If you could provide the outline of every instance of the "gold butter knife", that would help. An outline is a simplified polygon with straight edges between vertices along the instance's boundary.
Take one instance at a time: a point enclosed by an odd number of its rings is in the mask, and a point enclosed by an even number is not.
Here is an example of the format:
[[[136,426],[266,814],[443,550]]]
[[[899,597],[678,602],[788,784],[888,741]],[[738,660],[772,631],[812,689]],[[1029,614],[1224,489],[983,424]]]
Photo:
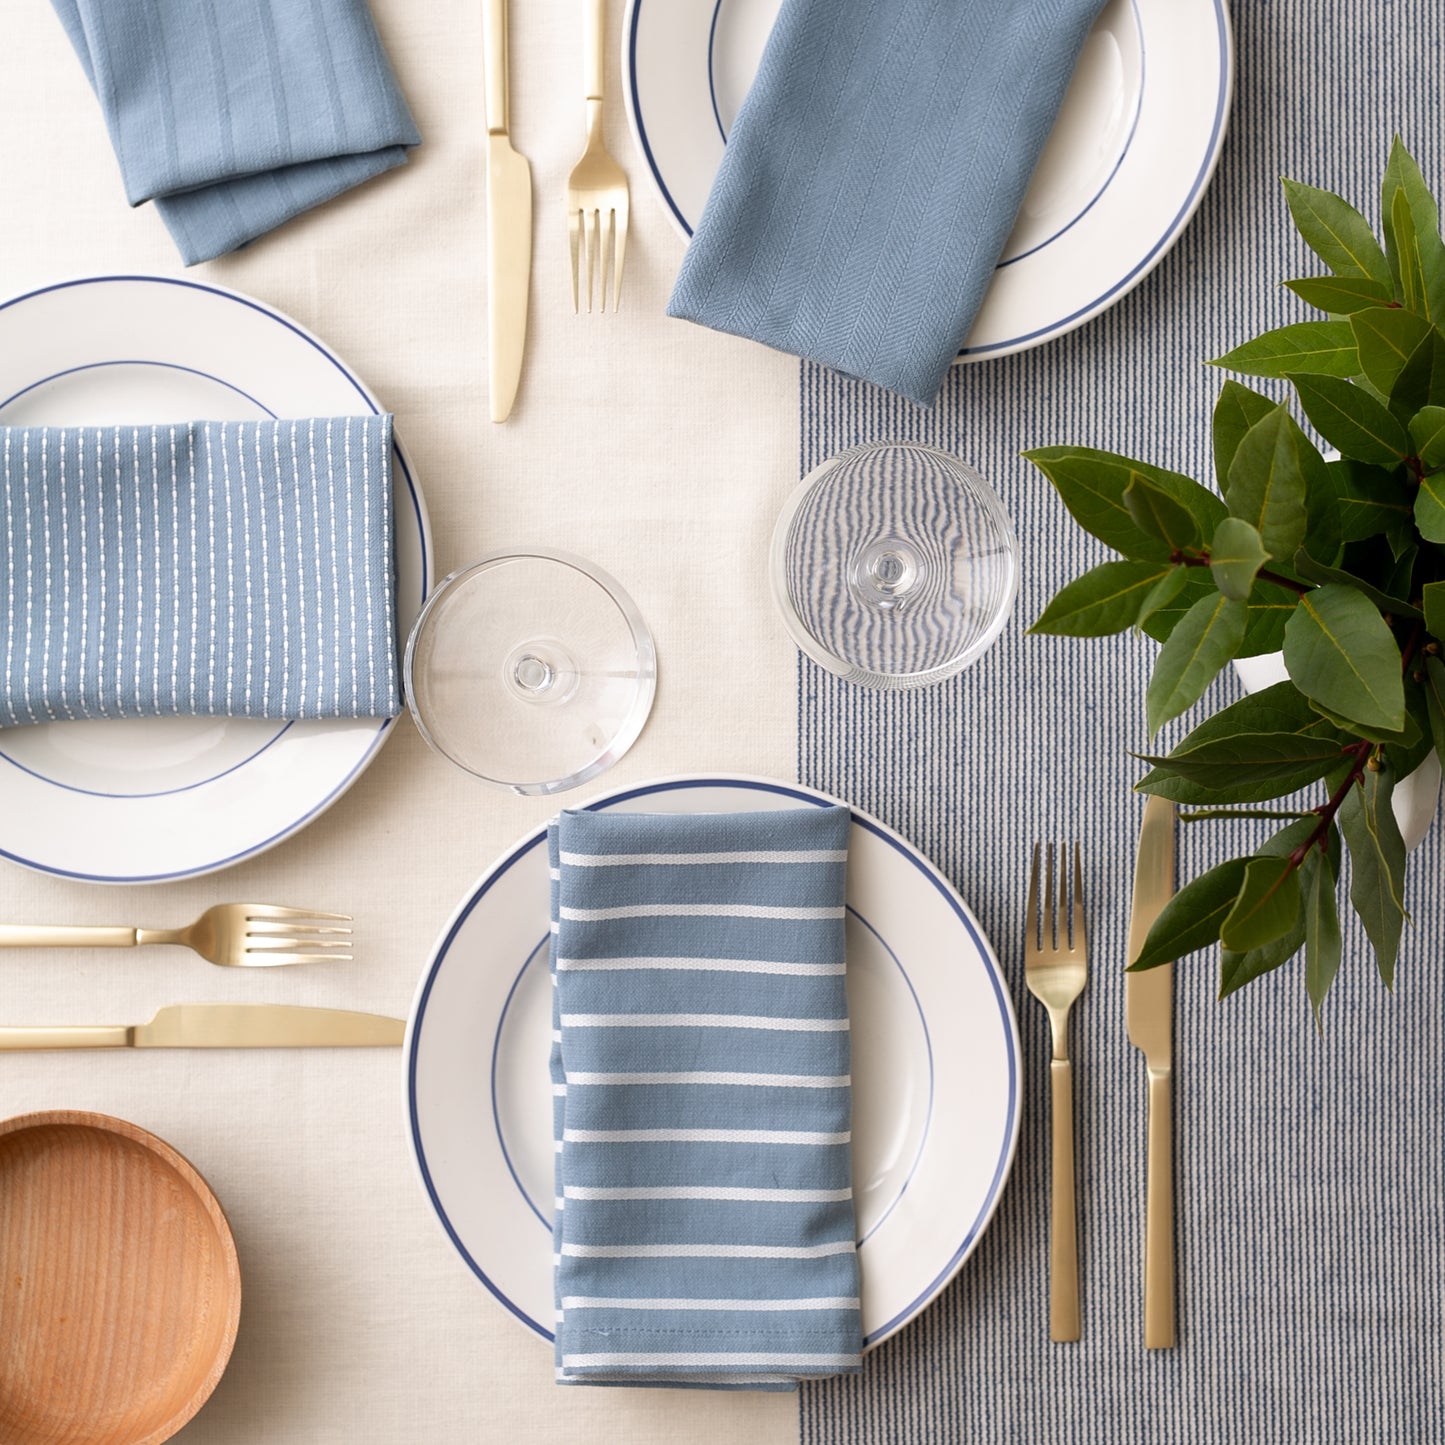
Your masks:
[[[495,423],[504,422],[510,414],[519,385],[526,336],[532,241],[532,189],[529,162],[513,148],[510,136],[507,0],[483,0],[487,130],[487,270],[490,419]]]
[[[0,1051],[117,1048],[250,1048],[333,1046],[396,1047],[403,1042],[405,1021],[361,1012],[285,1005],[195,1004],[162,1008],[149,1023],[137,1025],[0,1026]]]
[[[1129,1040],[1144,1053],[1148,1079],[1148,1101],[1145,1263],[1145,1343],[1148,1348],[1172,1347],[1175,1342],[1175,1293],[1173,1219],[1172,1106],[1172,962],[1148,970],[1126,973],[1126,1009]],[[1139,841],[1128,943],[1128,958],[1131,963],[1143,949],[1148,932],[1174,891],[1175,855],[1174,804],[1165,798],[1149,796]]]

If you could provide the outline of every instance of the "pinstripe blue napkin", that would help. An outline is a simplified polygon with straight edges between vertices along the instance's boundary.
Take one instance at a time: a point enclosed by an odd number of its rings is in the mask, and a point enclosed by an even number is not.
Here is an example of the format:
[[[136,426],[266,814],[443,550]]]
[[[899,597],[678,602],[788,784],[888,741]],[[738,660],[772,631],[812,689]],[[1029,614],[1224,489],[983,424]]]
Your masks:
[[[557,1199],[554,1227],[557,1379],[574,1384],[681,1384],[722,1388],[788,1389],[801,1378],[858,1371],[861,1343],[850,1155],[850,1045],[844,981],[844,883],[850,811],[839,807],[732,815],[655,815],[566,812],[548,830],[552,869],[554,1020],[552,1057]]]
[[[754,339],[889,388],[923,405],[931,404],[981,305],[1068,86],[1080,51],[1103,0],[784,0],[754,82],[736,119],[711,193],[671,297],[669,314]]]
[[[51,0],[102,106],[131,206],[153,199],[187,266],[229,252],[309,209],[403,162],[420,138],[363,0]]]
[[[66,428],[0,428],[0,727],[68,719],[186,714],[292,718],[394,716],[400,709],[393,572],[390,415],[349,418]]]

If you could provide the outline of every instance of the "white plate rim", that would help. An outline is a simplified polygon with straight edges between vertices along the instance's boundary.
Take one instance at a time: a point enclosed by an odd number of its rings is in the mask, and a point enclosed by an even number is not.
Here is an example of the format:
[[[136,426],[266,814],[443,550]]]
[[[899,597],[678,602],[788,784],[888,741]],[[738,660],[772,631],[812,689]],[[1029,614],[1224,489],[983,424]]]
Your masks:
[[[1141,284],[1165,258],[1199,208],[1221,158],[1234,91],[1234,40],[1232,23],[1226,0],[1207,0],[1213,7],[1219,42],[1219,76],[1209,142],[1194,179],[1180,207],[1163,232],[1136,263],[1104,292],[1059,318],[1022,335],[962,349],[955,361],[976,362],[1029,350],[1078,329]],[[622,31],[622,65],[624,101],[630,130],[675,231],[687,242],[693,231],[665,182],[647,135],[637,80],[636,45],[643,0],[627,0]],[[1074,226],[1072,221],[1038,250],[1052,244]],[[715,0],[711,35],[724,0]],[[1122,158],[1103,189],[1107,190],[1122,164]],[[1006,266],[1024,258],[1016,257],[1001,264]]]
[[[943,874],[908,840],[873,815],[822,790],[769,777],[720,771],[663,776],[598,796],[578,806],[593,812],[658,792],[689,788],[738,788],[769,792],[815,806],[847,805],[855,822],[896,850],[939,892],[963,925],[983,960],[999,1011],[1007,1062],[1007,1120],[1003,1141],[984,1202],[953,1253],[918,1296],[865,1337],[864,1348],[869,1351],[909,1323],[939,1296],[973,1253],[997,1211],[1017,1154],[1021,1125],[1021,1048],[1013,1002],[995,951],[970,908]],[[403,1122],[415,1173],[438,1226],[473,1274],[508,1312],[541,1338],[551,1343],[555,1335],[512,1299],[488,1276],[463,1242],[442,1203],[426,1161],[416,1089],[421,1029],[429,996],[452,943],[491,886],[546,839],[546,823],[527,832],[474,881],[439,932],[410,1007],[403,1046]],[[487,1099],[489,1116],[495,1112],[495,1098]]]
[[[335,803],[365,771],[391,733],[396,718],[381,719],[365,751],[326,795],[281,829],[232,854],[182,868],[147,874],[104,874],[88,872],[25,856],[0,845],[0,857],[42,874],[76,881],[125,885],[143,885],[188,879],[228,868],[275,847],[308,825]],[[331,348],[289,315],[246,293],[208,281],[141,272],[107,272],[58,279],[0,300],[0,314],[35,298],[87,286],[119,283],[164,285],[202,293],[243,306],[282,326],[308,345],[335,368],[375,415],[383,410],[377,398]],[[436,563],[427,506],[401,441],[393,432],[393,450],[410,498],[419,531],[422,600],[427,594]],[[289,722],[257,752],[219,776],[238,771],[283,738]],[[2,401],[7,404],[52,377],[39,379]],[[221,377],[214,377],[219,383],[248,396]]]

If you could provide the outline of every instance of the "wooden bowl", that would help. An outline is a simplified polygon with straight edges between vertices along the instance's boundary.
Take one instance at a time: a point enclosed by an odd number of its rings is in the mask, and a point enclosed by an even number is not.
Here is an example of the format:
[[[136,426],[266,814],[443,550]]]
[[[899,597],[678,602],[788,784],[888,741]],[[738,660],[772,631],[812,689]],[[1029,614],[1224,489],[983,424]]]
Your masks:
[[[180,1431],[210,1396],[230,1358],[240,1314],[240,1276],[233,1238],[219,1204],[199,1173],[163,1141],[130,1123],[98,1114],[57,1110],[0,1121],[0,1440],[7,1445],[156,1445]]]

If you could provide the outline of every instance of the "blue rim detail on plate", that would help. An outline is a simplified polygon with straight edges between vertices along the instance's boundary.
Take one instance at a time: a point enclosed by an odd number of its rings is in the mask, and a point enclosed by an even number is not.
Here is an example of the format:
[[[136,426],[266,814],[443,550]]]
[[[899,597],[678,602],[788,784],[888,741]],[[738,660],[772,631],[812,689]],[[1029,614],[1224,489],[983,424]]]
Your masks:
[[[99,875],[64,869],[29,859],[0,847],[0,856],[47,875],[89,882],[137,884],[179,880],[199,876],[224,868],[263,852],[294,834],[322,813],[347,790],[374,757],[397,719],[382,719],[371,745],[344,779],[305,815],[267,838],[229,856],[188,869],[148,875]],[[43,295],[84,286],[118,283],[135,283],[168,285],[209,294],[248,308],[284,327],[319,352],[351,385],[374,416],[381,412],[359,380],[318,340],[282,314],[241,293],[191,280],[138,273],[118,273],[77,278],[36,288],[0,302],[0,312]],[[421,546],[421,593],[426,598],[430,566],[429,533],[419,491],[400,443],[393,432],[394,454],[405,481],[417,522]]]
[[[850,905],[846,911],[879,942],[901,975],[915,1006],[923,1032],[928,1063],[929,1089],[922,1136],[907,1174],[897,1193],[868,1232],[856,1242],[860,1248],[883,1224],[906,1192],[922,1155],[931,1125],[934,1097],[933,1052],[927,1022],[911,980],[894,950],[872,924]],[[540,952],[550,944],[550,933],[531,949],[508,990],[493,1039],[490,1073],[492,1092],[492,1116],[499,1147],[515,1187],[532,1212],[547,1230],[552,1230],[552,1221],[542,1212],[522,1181],[512,1161],[497,1104],[497,1071],[501,1038],[512,1001],[527,972]]]
[[[957,916],[982,957],[1003,1023],[1007,1062],[1007,1119],[1001,1149],[983,1204],[947,1264],[912,1302],[864,1338],[865,1347],[895,1331],[933,1300],[962,1263],[991,1216],[1015,1149],[1019,1126],[1018,1064],[1011,1008],[992,951],[957,894],[937,870],[905,840],[857,809],[851,809],[853,821],[894,849],[930,881]],[[457,937],[482,899],[505,874],[545,839],[545,826],[518,844],[508,856],[479,882],[437,945],[413,1007],[406,1065],[407,1120],[414,1159],[437,1220],[466,1264],[498,1302],[535,1333],[552,1343],[554,1334],[532,1318],[500,1289],[466,1248],[442,1203],[426,1160],[417,1105],[418,1051],[427,1005],[439,971]],[[687,778],[648,784],[611,795],[586,806],[592,812],[662,792],[709,788],[743,788],[797,800],[813,806],[827,806],[831,800],[816,792],[753,778],[723,776]]]
[[[1021,347],[1032,341],[1060,336],[1089,318],[1140,281],[1160,261],[1198,205],[1200,197],[1219,160],[1232,85],[1233,65],[1233,39],[1224,0],[1212,0],[1219,43],[1220,66],[1215,113],[1205,157],[1181,206],[1158,241],[1130,272],[1099,296],[1069,314],[1031,332],[987,345],[962,348],[959,357],[981,357]],[[690,237],[693,230],[665,183],[647,135],[637,83],[636,47],[643,0],[631,0],[631,14],[624,57],[633,123],[654,183],[683,231]],[[1050,241],[1071,228],[1105,193],[1118,171],[1118,165],[1092,203]],[[1136,115],[1130,143],[1138,124]]]

